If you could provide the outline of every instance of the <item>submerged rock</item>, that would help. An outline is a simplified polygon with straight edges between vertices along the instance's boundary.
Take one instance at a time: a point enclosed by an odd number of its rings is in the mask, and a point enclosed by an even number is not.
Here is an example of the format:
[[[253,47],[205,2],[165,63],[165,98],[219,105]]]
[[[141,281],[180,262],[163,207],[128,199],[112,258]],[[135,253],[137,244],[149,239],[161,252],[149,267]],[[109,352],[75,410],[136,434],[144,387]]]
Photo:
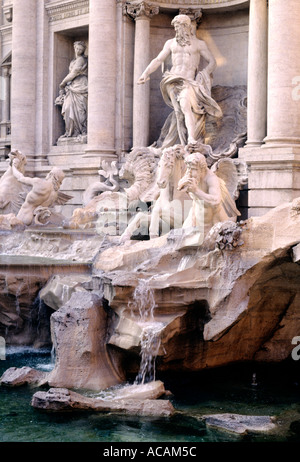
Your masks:
[[[235,414],[216,414],[212,415],[206,415],[201,417],[201,421],[203,419],[208,427],[213,427],[218,429],[243,435],[249,432],[268,432],[276,429],[278,427],[274,422],[275,418],[268,416],[251,416]]]
[[[25,366],[21,368],[12,367],[6,370],[0,379],[0,384],[6,386],[15,387],[25,385],[39,385],[43,384],[46,380],[47,376],[46,372],[36,370],[32,368]]]
[[[100,412],[112,412],[130,415],[153,416],[159,416],[168,417],[174,414],[175,410],[170,401],[165,400],[143,399],[123,399],[105,400],[97,398],[93,398],[87,397],[64,388],[52,388],[47,392],[38,392],[33,395],[31,404],[34,408],[47,411],[58,412],[74,410],[92,410]]]

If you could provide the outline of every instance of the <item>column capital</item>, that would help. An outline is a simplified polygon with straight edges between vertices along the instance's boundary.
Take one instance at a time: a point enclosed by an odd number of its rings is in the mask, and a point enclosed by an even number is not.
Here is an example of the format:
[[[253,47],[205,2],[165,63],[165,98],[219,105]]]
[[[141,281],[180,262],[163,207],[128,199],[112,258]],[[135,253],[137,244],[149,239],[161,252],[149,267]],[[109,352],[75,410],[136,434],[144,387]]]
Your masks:
[[[135,1],[130,3],[126,2],[123,7],[124,9],[124,14],[125,14],[132,18],[136,20],[148,18],[148,19],[152,19],[153,16],[158,14],[159,12],[159,6],[153,4],[147,1],[142,0],[140,1]]]
[[[181,14],[186,15],[190,17],[191,21],[195,21],[197,23],[197,27],[200,23],[202,18],[203,12],[201,8],[180,8],[179,10],[179,14]]]

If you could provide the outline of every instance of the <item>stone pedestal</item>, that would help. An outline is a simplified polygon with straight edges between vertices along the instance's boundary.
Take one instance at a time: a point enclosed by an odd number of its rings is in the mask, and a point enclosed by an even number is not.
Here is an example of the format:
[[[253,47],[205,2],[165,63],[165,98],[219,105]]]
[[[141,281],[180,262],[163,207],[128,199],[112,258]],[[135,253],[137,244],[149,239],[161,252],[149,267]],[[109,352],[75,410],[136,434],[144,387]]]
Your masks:
[[[285,202],[289,202],[295,198],[300,196],[300,148],[296,147],[285,147],[277,148],[271,147],[269,148],[265,147],[263,148],[246,148],[240,151],[239,157],[246,161],[249,166],[249,173],[248,188],[249,186],[248,199],[249,209],[248,216],[259,216],[263,215],[273,208]]]
[[[300,19],[300,3],[296,0],[291,0],[287,3],[283,0],[269,1],[268,59],[267,135],[262,141],[263,125],[259,128],[257,123],[264,113],[260,100],[262,93],[257,94],[258,88],[265,88],[264,79],[265,73],[263,68],[257,75],[258,81],[257,87],[251,85],[251,74],[249,75],[250,85],[249,91],[252,96],[249,101],[248,132],[248,147],[239,151],[239,157],[246,161],[249,167],[249,216],[262,215],[271,209],[285,202],[289,202],[300,195],[300,107],[295,88],[295,77],[300,75],[300,37],[297,25]],[[264,16],[265,6],[263,0],[251,0],[250,40],[258,25]],[[249,56],[250,61],[260,63],[257,55],[265,50],[265,42],[256,46],[256,58]],[[258,41],[259,34],[254,41]]]

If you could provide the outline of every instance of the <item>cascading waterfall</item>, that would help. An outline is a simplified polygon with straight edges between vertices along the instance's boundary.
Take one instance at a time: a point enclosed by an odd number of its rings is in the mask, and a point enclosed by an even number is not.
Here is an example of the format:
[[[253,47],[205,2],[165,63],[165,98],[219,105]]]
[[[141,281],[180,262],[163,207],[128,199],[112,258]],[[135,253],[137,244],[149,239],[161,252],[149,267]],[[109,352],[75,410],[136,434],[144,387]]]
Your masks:
[[[19,298],[20,294],[19,292],[19,288],[16,293],[16,300],[15,305],[16,303],[16,313],[19,317],[21,313]]]
[[[129,303],[129,307],[131,307],[132,317],[137,318],[136,313],[137,311],[139,313],[137,322],[142,329],[141,340],[141,350],[140,354],[141,358],[140,368],[134,383],[136,384],[144,384],[155,380],[155,365],[161,342],[160,334],[164,326],[163,322],[158,322],[154,320],[154,310],[156,306],[153,291],[149,286],[147,280],[140,280],[133,294],[133,300]]]
[[[66,285],[68,284],[63,284],[62,296],[62,300],[65,304],[70,298],[70,286]]]
[[[155,368],[156,358],[158,354],[161,342],[160,333],[163,327],[163,323],[155,322],[151,322],[146,324],[143,328],[141,339],[141,360],[139,372],[135,380],[135,384],[144,384],[155,380]]]
[[[5,274],[5,280],[4,278],[5,283],[4,290],[4,294],[7,294],[8,296],[9,292],[9,287],[7,278],[7,274]]]
[[[52,344],[51,353],[51,364],[54,368],[55,365],[56,357],[56,352],[54,343]]]
[[[177,269],[178,272],[183,271],[187,268],[189,263],[191,259],[192,258],[188,255],[184,256],[183,255],[182,259],[181,259]]]
[[[131,316],[136,319],[137,319],[139,323],[144,323],[150,321],[154,319],[154,310],[156,306],[154,296],[153,290],[149,286],[147,280],[140,279],[135,289],[133,296],[133,300],[128,303],[129,308],[131,308]],[[137,317],[136,312],[139,312]]]

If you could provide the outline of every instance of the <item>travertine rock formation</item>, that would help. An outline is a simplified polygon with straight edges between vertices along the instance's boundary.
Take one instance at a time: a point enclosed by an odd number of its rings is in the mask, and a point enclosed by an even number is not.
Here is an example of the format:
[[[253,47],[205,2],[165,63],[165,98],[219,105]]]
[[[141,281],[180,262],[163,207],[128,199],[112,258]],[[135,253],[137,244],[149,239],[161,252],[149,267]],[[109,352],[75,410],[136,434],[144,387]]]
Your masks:
[[[300,300],[300,270],[299,263],[300,228],[299,199],[291,203],[283,204],[262,217],[251,218],[245,223],[222,222],[215,225],[200,246],[197,233],[189,234],[175,230],[152,241],[135,242],[130,240],[127,244],[100,249],[93,263],[93,274],[70,285],[72,296],[51,316],[52,336],[57,356],[55,367],[48,377],[50,386],[100,390],[122,382],[139,370],[142,332],[144,328],[140,317],[144,307],[148,313],[153,310],[153,321],[159,324],[160,345],[157,360],[157,370],[193,371],[225,365],[239,361],[255,361],[278,362],[289,358],[294,347],[291,340],[300,333],[300,319],[297,312]],[[8,279],[11,294],[13,285],[16,291],[19,284]],[[57,283],[62,291],[65,275]],[[47,290],[49,295],[52,291],[50,282]],[[55,289],[51,295],[55,300]]]
[[[51,341],[49,325],[49,320],[52,310],[48,307],[41,303],[38,297],[39,292],[48,279],[47,275],[42,273],[36,274],[28,269],[13,268],[10,272],[2,268],[0,272],[0,335],[4,337],[7,345],[33,345],[36,347],[51,346]]]
[[[70,300],[51,317],[51,323],[52,337],[54,344],[56,355],[56,362],[54,370],[49,374],[48,381],[51,387],[83,388],[100,390],[120,383],[125,378],[116,369],[110,358],[106,344],[108,316],[102,305],[101,298],[96,294],[82,292],[73,294]]]
[[[15,387],[25,385],[34,385],[38,386],[45,382],[47,373],[24,366],[24,367],[20,368],[12,367],[6,370],[0,379],[0,384],[11,387]]]
[[[46,285],[40,292],[40,298],[50,307],[54,310],[57,310],[70,300],[72,294],[86,290],[82,286],[82,284],[90,281],[91,277],[86,275],[80,275],[72,274],[74,275],[61,276],[57,275],[50,279]]]
[[[215,367],[238,361],[256,360],[261,361],[280,361],[289,357],[292,350],[292,338],[300,332],[300,321],[297,313],[300,297],[300,276],[298,244],[300,240],[300,216],[294,203],[287,203],[273,210],[264,216],[252,218],[243,226],[232,230],[232,223],[218,224],[213,228],[201,247],[197,249],[185,245],[186,239],[181,242],[171,236],[157,239],[155,249],[151,242],[133,243],[114,249],[114,255],[123,255],[113,260],[109,258],[111,250],[104,251],[95,262],[95,268],[111,272],[106,274],[105,296],[117,316],[115,323],[116,329],[109,342],[133,352],[136,346],[131,309],[128,305],[128,300],[133,299],[134,291],[140,278],[146,281],[153,291],[156,304],[155,319],[166,323],[161,335],[161,346],[158,362],[160,369],[173,369],[198,370],[208,367]],[[221,250],[220,237],[231,240],[229,232],[238,233],[238,243],[243,245],[231,246]],[[162,245],[158,247],[160,239]]]
[[[219,430],[230,432],[241,435],[244,435],[248,433],[257,433],[261,432],[263,433],[270,432],[274,431],[277,427],[276,423],[274,418],[267,416],[251,416],[235,414],[214,414],[208,415],[201,416],[201,420],[204,420],[206,425],[209,427],[216,428]]]
[[[168,417],[175,413],[175,411],[170,401],[165,400],[145,399],[128,399],[104,400],[97,398],[90,398],[64,388],[52,388],[47,392],[38,392],[34,394],[31,405],[35,408],[44,410],[60,412],[74,410],[91,410],[101,412],[113,412],[121,414],[148,416],[161,416]]]

